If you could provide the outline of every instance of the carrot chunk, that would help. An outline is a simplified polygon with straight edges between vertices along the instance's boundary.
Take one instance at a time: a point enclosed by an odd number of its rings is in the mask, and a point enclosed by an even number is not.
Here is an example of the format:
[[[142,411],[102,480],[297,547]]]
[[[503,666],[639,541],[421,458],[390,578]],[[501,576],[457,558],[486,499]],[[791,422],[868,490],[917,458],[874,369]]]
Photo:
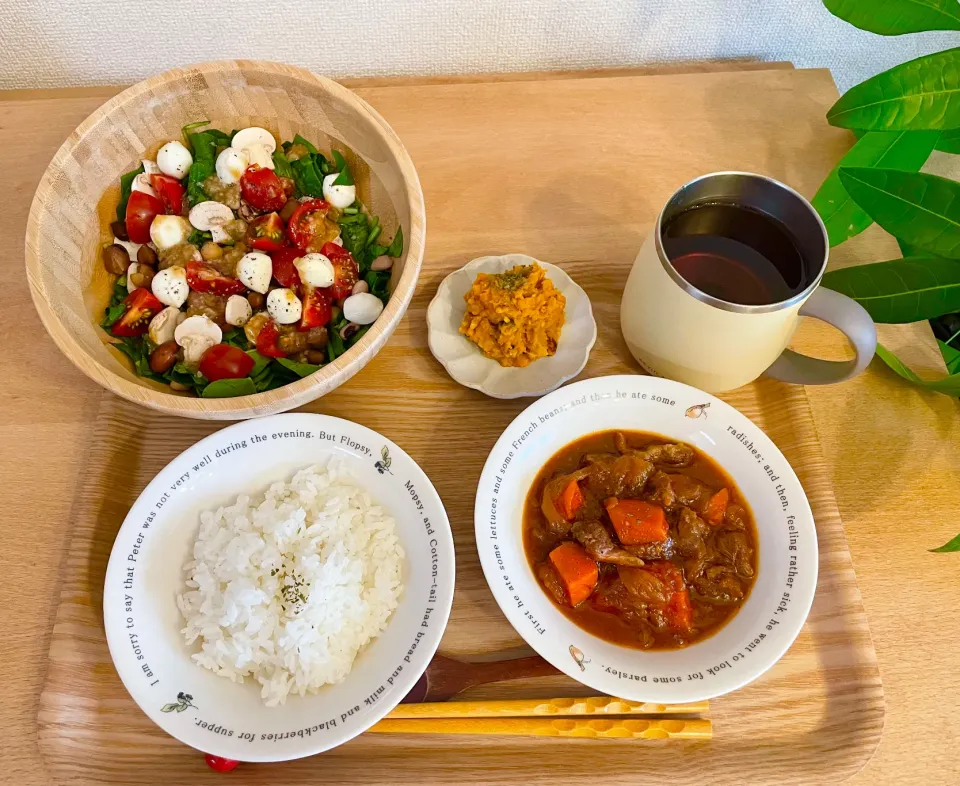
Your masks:
[[[615,498],[608,498],[604,504],[619,539],[623,545],[638,545],[665,541],[668,536],[668,526],[663,508],[654,504],[638,500],[619,500]]]
[[[578,482],[572,478],[564,488],[555,504],[560,513],[569,521],[573,519],[585,500],[581,491]]]
[[[712,496],[708,503],[706,516],[705,517],[708,523],[715,525],[723,523],[724,518],[729,501],[730,496],[728,488],[723,488]]]
[[[693,621],[693,609],[689,592],[686,588],[681,591],[674,592],[669,601],[666,608],[666,616],[672,627],[682,631],[688,632],[691,630]]]
[[[549,559],[559,575],[564,586],[570,606],[577,606],[589,597],[593,592],[597,585],[599,577],[599,570],[596,562],[590,558],[582,547],[571,541],[567,541],[558,546],[550,552]]]

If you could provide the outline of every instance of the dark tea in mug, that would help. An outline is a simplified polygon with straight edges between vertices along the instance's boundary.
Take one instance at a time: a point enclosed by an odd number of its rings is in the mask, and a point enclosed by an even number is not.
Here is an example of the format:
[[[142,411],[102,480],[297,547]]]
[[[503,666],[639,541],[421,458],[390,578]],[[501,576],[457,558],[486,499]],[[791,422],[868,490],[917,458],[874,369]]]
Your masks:
[[[767,305],[785,301],[806,289],[811,282],[811,272],[797,241],[785,225],[776,218],[755,208],[724,202],[705,202],[690,206],[671,217],[662,229],[662,245],[671,265],[683,279],[702,292],[724,301],[744,305]]]

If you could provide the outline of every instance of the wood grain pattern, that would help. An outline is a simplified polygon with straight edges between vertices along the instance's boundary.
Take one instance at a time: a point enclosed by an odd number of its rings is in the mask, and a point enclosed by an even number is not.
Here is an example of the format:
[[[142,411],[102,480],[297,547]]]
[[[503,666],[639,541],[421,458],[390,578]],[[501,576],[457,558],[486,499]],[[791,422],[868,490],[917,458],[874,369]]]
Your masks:
[[[101,106],[74,131],[53,158],[38,187],[29,216],[25,243],[28,281],[40,318],[58,346],[79,369],[106,389],[144,406],[188,417],[222,420],[274,414],[299,406],[334,389],[360,370],[384,345],[403,314],[416,285],[423,254],[425,231],[423,196],[413,164],[399,139],[381,116],[348,89],[300,68],[258,61],[224,61],[168,71],[131,87]],[[116,188],[117,178],[162,141],[180,138],[182,126],[205,118],[221,129],[263,126],[285,141],[300,132],[324,150],[335,147],[344,151],[365,204],[382,220],[386,238],[404,228],[404,252],[393,266],[392,295],[379,319],[350,351],[310,376],[272,391],[228,399],[203,399],[137,376],[128,361],[108,344],[107,335],[98,326],[113,283],[100,262],[100,248],[109,241],[96,208],[104,193]]]
[[[958,403],[905,385],[878,361],[866,373],[848,384],[808,389],[818,436],[844,521],[884,676],[887,732],[874,759],[851,782],[858,786],[890,786],[956,782],[960,777],[952,742],[960,736],[955,643],[960,631],[960,587],[952,558],[924,551],[954,535],[960,498],[960,445],[955,438]],[[96,508],[86,496],[87,468],[103,458],[89,455],[101,390],[66,361],[42,329],[19,271],[27,209],[44,167],[71,129],[120,88],[0,92],[0,164],[8,179],[10,198],[0,214],[0,234],[11,253],[0,265],[9,274],[0,292],[0,326],[17,340],[0,343],[0,372],[7,386],[0,440],[7,448],[0,456],[0,538],[0,565],[7,579],[0,587],[6,633],[0,639],[0,756],[6,781],[19,786],[45,786],[55,781],[38,750],[36,716],[61,580],[61,561],[79,573],[87,568],[84,554],[67,556],[70,537],[80,507]],[[821,116],[838,95],[827,74],[822,72],[762,87],[751,85],[743,102],[757,101],[748,125],[721,123],[724,139],[717,142],[715,118],[724,112],[687,114],[688,105],[673,109],[672,120],[655,113],[650,122],[663,128],[662,139],[683,124],[683,144],[715,148],[703,164],[725,167],[744,138],[760,139],[772,157],[794,156],[809,169],[798,183],[808,197],[850,141],[826,128]],[[936,346],[926,325],[888,326],[882,339],[924,370],[943,372]],[[543,741],[514,740],[522,751],[497,759],[498,740],[481,741],[482,760],[497,760],[497,768],[474,775],[475,782],[513,783],[516,762],[539,754]],[[440,161],[424,184],[431,217],[431,236],[463,231],[461,214],[432,195],[445,192]],[[94,764],[77,783],[142,783],[148,758],[133,755],[139,731],[124,736],[133,766],[100,773]],[[834,255],[840,261],[887,258],[896,252],[891,240],[872,230]],[[842,357],[845,350],[832,331],[814,325],[797,336],[798,349],[823,356]],[[605,217],[587,212],[578,226],[600,249],[621,230]],[[407,138],[417,119],[410,116],[402,136],[420,168],[432,156],[429,132]],[[736,726],[718,722],[715,741],[675,762],[680,773],[693,769]],[[409,766],[404,738],[384,737],[379,749],[395,767]],[[399,97],[375,104],[395,128],[415,109]],[[654,167],[671,190],[670,169],[685,151],[665,143]],[[797,134],[784,143],[793,126],[788,95],[771,103],[770,90],[804,93]],[[166,783],[218,783],[222,780],[189,758],[189,775],[166,779]],[[436,772],[449,781],[454,768],[474,758],[462,751],[422,778],[431,783]],[[654,206],[621,206],[642,232],[653,219]],[[83,735],[63,742],[63,758],[86,756]],[[784,715],[812,709],[811,726],[820,720],[815,702],[784,708]],[[544,679],[536,692],[545,697],[568,692]],[[639,112],[630,121],[637,123],[638,146],[651,137]],[[597,743],[568,741],[578,755],[593,755]],[[78,722],[93,704],[93,698],[73,702]],[[323,778],[324,758],[309,766],[318,782],[334,782]],[[461,263],[481,243],[460,242]],[[756,740],[762,758],[772,755],[769,739]],[[632,770],[640,781],[652,771],[646,762]],[[565,782],[566,778],[547,770],[540,782]],[[807,782],[838,782],[811,770]],[[791,741],[784,741],[781,761],[789,767]],[[285,772],[270,767],[273,783],[285,782]],[[741,761],[749,764],[754,752],[745,741]],[[115,704],[118,720],[136,715]],[[73,645],[81,656],[90,646],[80,640]],[[115,462],[108,469],[123,478],[124,468]],[[753,782],[780,782],[779,771],[774,778],[756,777]],[[564,199],[575,189],[572,181],[560,191]],[[369,771],[368,782],[376,782],[380,767]],[[839,726],[836,713],[823,720]],[[672,83],[682,102],[685,90]],[[803,780],[804,763],[793,779]],[[617,177],[605,167],[600,175]]]

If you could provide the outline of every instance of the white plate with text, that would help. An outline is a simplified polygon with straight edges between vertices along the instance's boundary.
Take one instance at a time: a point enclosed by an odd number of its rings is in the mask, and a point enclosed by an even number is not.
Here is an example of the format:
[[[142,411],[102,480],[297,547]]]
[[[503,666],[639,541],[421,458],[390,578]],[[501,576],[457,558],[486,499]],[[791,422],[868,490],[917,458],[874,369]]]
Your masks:
[[[817,535],[811,510],[800,483],[784,456],[755,424],[720,399],[683,384],[649,376],[608,376],[571,384],[533,403],[510,424],[490,453],[479,482],[475,511],[475,532],[480,559],[488,583],[500,607],[516,630],[540,655],[566,674],[599,692],[635,701],[670,703],[700,701],[728,693],[758,678],[778,661],[799,634],[813,601],[818,575]],[[678,650],[643,650],[616,645],[584,631],[564,615],[545,594],[525,557],[521,525],[526,497],[540,469],[558,450],[590,433],[617,429],[650,432],[691,444],[709,456],[729,474],[752,509],[759,539],[757,578],[741,610],[713,635]]]
[[[425,473],[396,445],[372,430],[345,420],[317,414],[297,413],[245,421],[210,435],[177,457],[148,485],[129,512],[117,536],[108,565],[104,590],[104,620],[110,652],[123,684],[143,711],[163,730],[198,750],[239,761],[281,761],[318,753],[345,742],[370,727],[397,705],[419,679],[436,651],[448,619],[454,587],[455,557],[449,522],[440,499]],[[276,481],[290,479],[297,470],[334,459],[348,468],[356,482],[395,519],[397,535],[405,554],[402,568],[403,592],[386,628],[360,651],[347,678],[306,697],[291,695],[281,707],[264,707],[256,680],[239,684],[199,666],[190,659],[200,646],[187,647],[181,632],[185,624],[177,605],[177,594],[185,590],[183,566],[190,558],[202,511],[233,503],[241,492],[252,496]]]

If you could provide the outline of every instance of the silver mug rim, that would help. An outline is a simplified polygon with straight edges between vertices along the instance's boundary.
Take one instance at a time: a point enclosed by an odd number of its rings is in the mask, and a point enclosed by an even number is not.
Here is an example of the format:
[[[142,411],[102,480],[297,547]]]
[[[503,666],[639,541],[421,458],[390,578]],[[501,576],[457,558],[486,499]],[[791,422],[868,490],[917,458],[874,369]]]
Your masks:
[[[787,184],[768,176],[750,172],[732,170],[713,172],[699,176],[676,189],[665,202],[658,215],[655,227],[655,244],[658,257],[664,270],[678,286],[697,300],[724,311],[749,314],[768,313],[784,310],[804,301],[819,286],[828,264],[830,247],[827,231],[821,218],[810,202],[798,192]],[[701,291],[681,276],[671,263],[662,244],[663,219],[666,212],[681,192],[700,182],[722,176],[736,176],[764,181],[791,194],[813,215],[822,235],[824,253],[820,268],[815,278],[805,289],[785,300],[763,305],[748,305],[730,302],[713,296]]]

